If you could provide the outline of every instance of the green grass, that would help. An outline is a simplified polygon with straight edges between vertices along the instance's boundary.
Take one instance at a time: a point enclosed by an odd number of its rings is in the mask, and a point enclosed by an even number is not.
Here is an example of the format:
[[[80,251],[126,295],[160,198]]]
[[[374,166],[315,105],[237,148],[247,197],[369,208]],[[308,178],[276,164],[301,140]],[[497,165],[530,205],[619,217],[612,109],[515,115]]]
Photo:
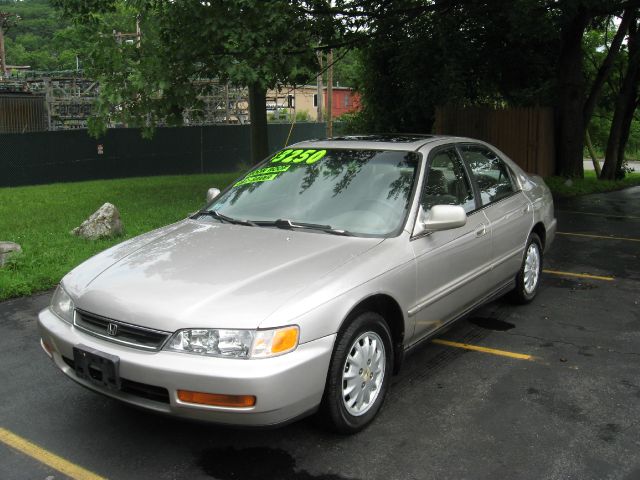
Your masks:
[[[190,213],[203,206],[206,192],[209,187],[223,188],[237,177],[238,173],[228,174],[168,176],[81,182],[24,187],[0,188],[0,241],[11,241],[19,243],[23,249],[23,253],[12,257],[8,265],[0,269],[0,300],[31,294],[54,287],[68,271],[89,257],[121,241],[186,217]],[[68,233],[106,202],[111,202],[119,209],[125,230],[124,235],[116,238],[91,241],[74,236]]]
[[[623,180],[616,181],[602,180],[597,179],[594,171],[585,171],[585,179],[573,179],[571,187],[565,184],[566,179],[562,177],[547,177],[545,181],[555,196],[560,197],[569,197],[594,193],[600,193],[617,190],[633,186],[640,185],[640,172],[628,173]]]

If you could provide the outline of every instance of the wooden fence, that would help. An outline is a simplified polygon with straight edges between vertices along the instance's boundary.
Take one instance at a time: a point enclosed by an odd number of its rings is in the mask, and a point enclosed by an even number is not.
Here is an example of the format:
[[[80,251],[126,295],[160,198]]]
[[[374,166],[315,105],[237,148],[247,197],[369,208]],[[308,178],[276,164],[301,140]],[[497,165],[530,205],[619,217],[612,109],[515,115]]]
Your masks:
[[[435,133],[476,138],[495,145],[526,171],[546,177],[555,174],[554,114],[552,109],[544,107],[497,109],[478,107],[464,108],[447,106],[437,108],[434,129]]]

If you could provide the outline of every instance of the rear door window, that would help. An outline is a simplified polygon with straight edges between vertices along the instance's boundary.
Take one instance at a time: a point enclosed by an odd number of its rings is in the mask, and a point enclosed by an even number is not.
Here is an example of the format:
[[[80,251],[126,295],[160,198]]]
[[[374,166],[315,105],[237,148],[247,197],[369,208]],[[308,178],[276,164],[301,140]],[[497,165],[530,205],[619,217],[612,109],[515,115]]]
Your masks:
[[[511,195],[515,190],[508,167],[492,150],[480,145],[462,145],[459,147],[463,158],[471,171],[478,188],[482,204],[486,205]]]

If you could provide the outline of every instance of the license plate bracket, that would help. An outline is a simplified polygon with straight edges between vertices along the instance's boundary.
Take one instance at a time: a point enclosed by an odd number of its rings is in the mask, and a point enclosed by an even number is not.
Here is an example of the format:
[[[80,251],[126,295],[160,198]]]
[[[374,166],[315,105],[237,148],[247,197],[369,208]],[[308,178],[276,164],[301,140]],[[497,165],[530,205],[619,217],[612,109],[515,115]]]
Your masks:
[[[80,378],[88,381],[96,385],[112,390],[120,390],[121,386],[119,374],[119,357],[105,353],[83,345],[79,345],[73,348],[75,373]]]

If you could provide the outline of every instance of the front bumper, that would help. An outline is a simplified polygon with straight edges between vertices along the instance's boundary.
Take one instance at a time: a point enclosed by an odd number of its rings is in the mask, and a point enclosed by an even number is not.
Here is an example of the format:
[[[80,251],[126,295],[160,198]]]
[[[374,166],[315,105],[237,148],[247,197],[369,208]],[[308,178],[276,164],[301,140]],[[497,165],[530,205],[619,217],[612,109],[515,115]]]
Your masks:
[[[283,423],[301,416],[317,408],[322,398],[335,335],[328,336],[302,344],[293,352],[275,358],[248,360],[207,357],[167,351],[149,352],[119,345],[85,334],[59,318],[47,308],[38,313],[38,326],[41,339],[49,348],[42,347],[61,371],[71,379],[90,389],[133,405],[155,411],[182,417],[228,424],[262,426]],[[129,388],[118,390],[109,390],[77,377],[73,368],[73,347],[80,344],[119,357],[119,374]],[[217,407],[184,403],[177,399],[177,389],[229,395],[254,395],[258,399],[253,407],[245,408]],[[159,395],[165,388],[168,395]]]

